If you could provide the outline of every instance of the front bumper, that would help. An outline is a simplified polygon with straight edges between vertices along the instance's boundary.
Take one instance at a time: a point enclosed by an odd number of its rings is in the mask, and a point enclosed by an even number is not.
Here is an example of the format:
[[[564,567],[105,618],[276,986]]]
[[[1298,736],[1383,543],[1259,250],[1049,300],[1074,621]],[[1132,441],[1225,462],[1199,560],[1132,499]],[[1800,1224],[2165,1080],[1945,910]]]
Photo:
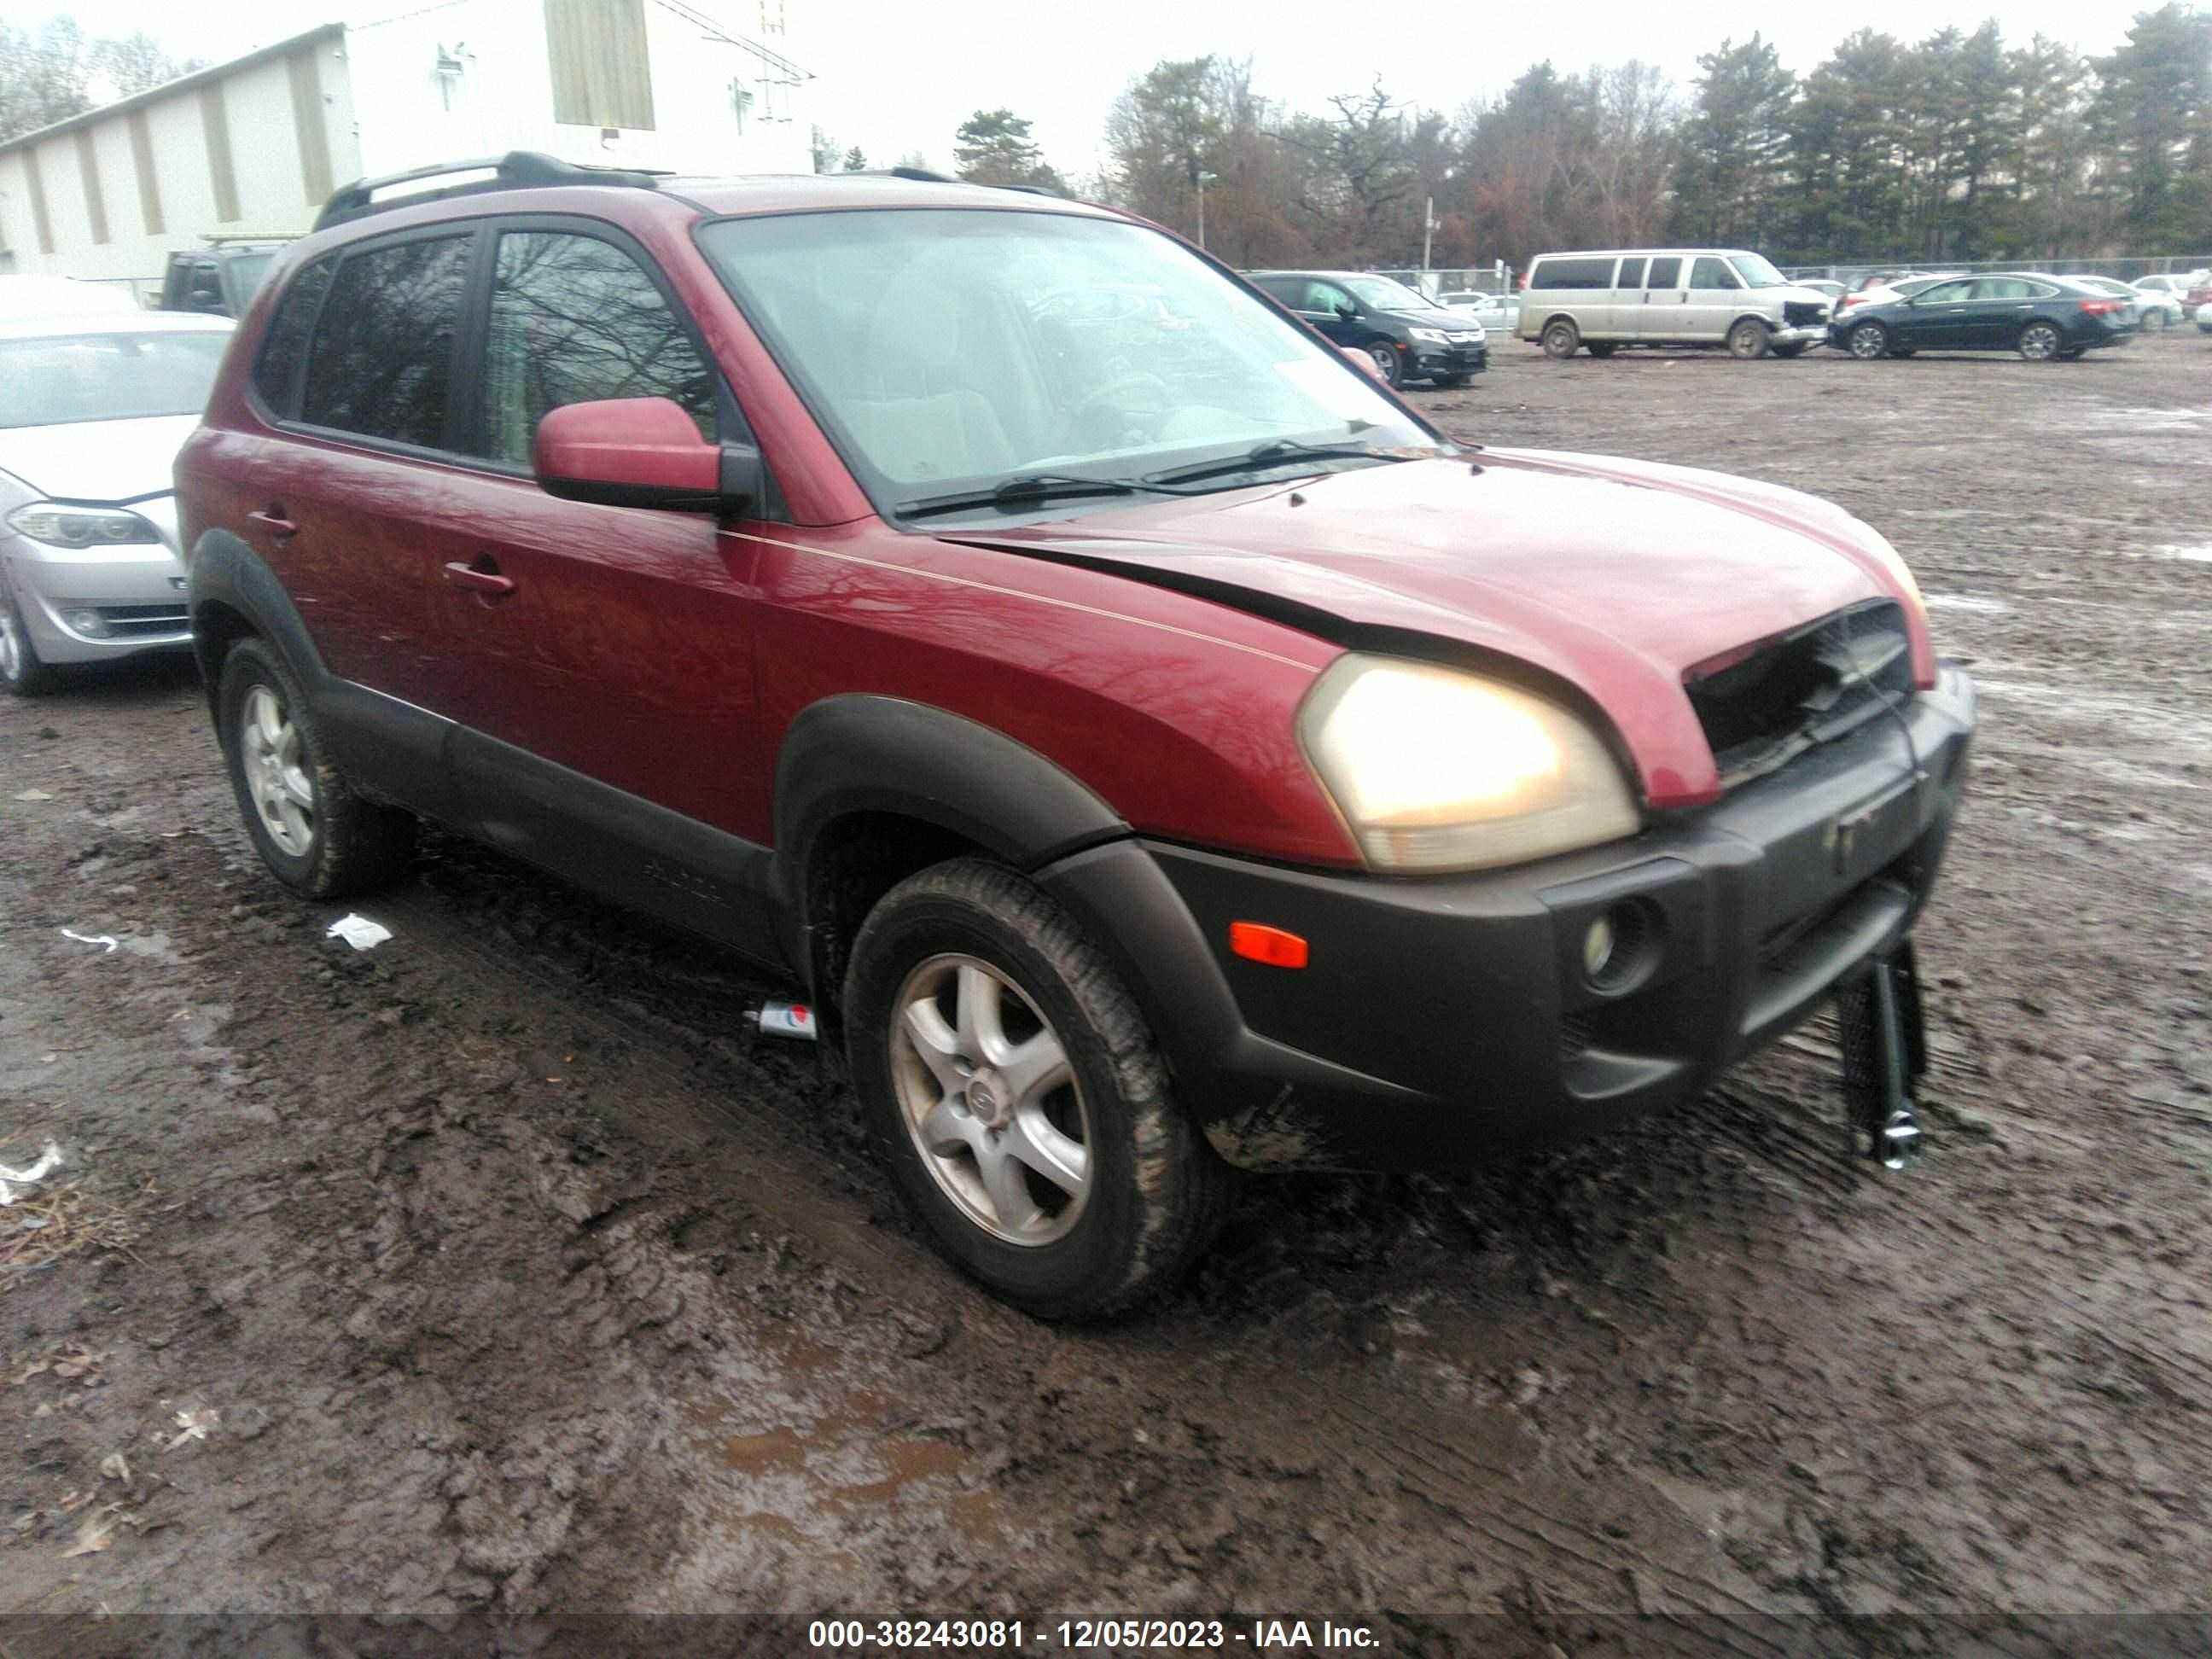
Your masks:
[[[1726,1067],[1803,1020],[1844,981],[1903,939],[1932,887],[1962,787],[1975,716],[1972,681],[1948,669],[1900,711],[1632,841],[1505,871],[1413,880],[1294,871],[1160,843],[1121,841],[1078,854],[1039,873],[1039,879],[1109,944],[1151,1018],[1185,1103],[1224,1158],[1248,1168],[1460,1168],[1600,1131],[1695,1097]],[[1225,945],[1235,920],[1286,927],[1310,941],[1310,965],[1291,972],[1234,957]],[[1589,924],[1606,915],[1632,919],[1638,944],[1628,970],[1593,986],[1582,966]]]
[[[1448,344],[1442,347],[1418,343],[1411,354],[1413,361],[1411,378],[1433,379],[1447,376],[1469,375],[1486,372],[1488,350],[1486,341],[1478,343]]]
[[[191,635],[182,563],[167,545],[143,544],[79,550],[52,548],[17,535],[0,536],[0,574],[15,599],[37,656],[48,664],[101,661],[148,651],[189,647]]]
[[[1773,328],[1769,336],[1770,344],[1807,344],[1826,343],[1830,338],[1830,324],[1823,322],[1796,326],[1783,326]]]

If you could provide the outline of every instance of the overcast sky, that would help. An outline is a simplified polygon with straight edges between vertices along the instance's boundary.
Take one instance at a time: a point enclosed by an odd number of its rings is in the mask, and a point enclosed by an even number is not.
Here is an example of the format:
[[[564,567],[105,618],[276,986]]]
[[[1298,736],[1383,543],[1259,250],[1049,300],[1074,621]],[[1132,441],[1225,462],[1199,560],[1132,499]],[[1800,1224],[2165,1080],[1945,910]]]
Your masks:
[[[2143,6],[2122,0],[2007,0],[2001,12],[1984,0],[1844,0],[1834,5],[1698,6],[1650,0],[1593,0],[1557,8],[1519,0],[780,0],[788,21],[785,50],[817,75],[801,115],[883,165],[911,149],[949,167],[953,131],[974,110],[1005,106],[1031,119],[1049,161],[1078,176],[1095,167],[1106,109],[1129,78],[1160,58],[1215,53],[1251,57],[1262,94],[1301,107],[1319,108],[1331,93],[1364,91],[1378,73],[1396,97],[1450,112],[1470,97],[1498,92],[1531,63],[1548,55],[1565,73],[1636,58],[1657,64],[1686,88],[1698,57],[1726,35],[1762,28],[1792,70],[1809,70],[1850,31],[1864,25],[1914,40],[1951,23],[1969,30],[1994,13],[2013,42],[2042,31],[2088,52],[2109,52]],[[216,6],[179,7],[167,0],[0,0],[18,20],[52,9],[71,9],[90,33],[126,33],[143,27],[180,54],[222,58],[306,28],[319,15],[385,15],[405,9],[399,0],[224,0]],[[690,0],[744,32],[757,33],[763,0]]]

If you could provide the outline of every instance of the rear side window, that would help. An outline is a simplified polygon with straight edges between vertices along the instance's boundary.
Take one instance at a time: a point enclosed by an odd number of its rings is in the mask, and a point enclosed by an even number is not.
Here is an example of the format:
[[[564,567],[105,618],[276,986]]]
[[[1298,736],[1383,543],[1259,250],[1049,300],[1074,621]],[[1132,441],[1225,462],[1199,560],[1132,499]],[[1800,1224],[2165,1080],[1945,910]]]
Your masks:
[[[265,337],[254,374],[255,387],[270,409],[282,417],[294,413],[301,367],[305,362],[311,331],[337,266],[334,256],[316,262],[296,276],[283,298]]]
[[[679,404],[709,442],[716,439],[716,379],[653,278],[628,252],[598,238],[565,231],[503,234],[499,240],[483,377],[483,429],[475,451],[496,460],[528,465],[538,424],[550,410],[574,402],[661,396]]]
[[[460,235],[401,243],[350,253],[343,258],[313,334],[300,414],[307,423],[425,447],[445,445],[454,345],[459,329],[472,238]]]
[[[1528,284],[1532,289],[1605,289],[1612,287],[1615,261],[1611,258],[1549,258],[1538,260]]]
[[[1680,256],[1666,256],[1651,259],[1646,287],[1654,289],[1673,289],[1680,286],[1681,262]]]
[[[1722,258],[1713,256],[1698,256],[1693,263],[1690,283],[1691,289],[1708,290],[1733,289],[1741,287],[1741,283]]]
[[[1282,304],[1295,309],[1302,298],[1304,286],[1302,279],[1273,277],[1254,278],[1255,285]]]
[[[1623,259],[1614,287],[1624,289],[1637,289],[1643,287],[1645,260],[1642,258]]]

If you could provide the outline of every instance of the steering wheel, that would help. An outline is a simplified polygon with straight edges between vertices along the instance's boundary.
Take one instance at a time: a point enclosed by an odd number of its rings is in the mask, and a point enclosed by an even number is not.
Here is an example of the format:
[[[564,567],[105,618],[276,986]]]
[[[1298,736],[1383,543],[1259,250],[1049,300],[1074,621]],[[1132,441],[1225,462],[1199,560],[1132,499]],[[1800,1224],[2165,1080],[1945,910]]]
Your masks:
[[[1129,415],[1132,408],[1164,415],[1173,404],[1173,394],[1164,381],[1150,373],[1138,372],[1123,374],[1085,398],[1075,412],[1076,424],[1088,436],[1110,442],[1131,424]],[[1113,419],[1115,429],[1101,432],[1102,416]],[[1124,400],[1132,394],[1143,394],[1143,399],[1133,404]]]

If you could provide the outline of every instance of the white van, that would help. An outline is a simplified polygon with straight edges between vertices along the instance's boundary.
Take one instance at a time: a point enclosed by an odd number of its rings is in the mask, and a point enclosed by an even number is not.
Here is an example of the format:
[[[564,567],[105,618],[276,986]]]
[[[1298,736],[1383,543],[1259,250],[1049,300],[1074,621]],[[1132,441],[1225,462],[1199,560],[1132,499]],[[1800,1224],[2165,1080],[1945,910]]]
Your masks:
[[[1735,357],[1794,356],[1826,340],[1831,303],[1823,293],[1793,284],[1758,252],[1722,249],[1641,250],[1545,254],[1532,262],[1521,301],[1518,337],[1541,343],[1547,356],[1565,359],[1584,346],[1595,356],[1607,356],[1622,345],[1726,348]]]

